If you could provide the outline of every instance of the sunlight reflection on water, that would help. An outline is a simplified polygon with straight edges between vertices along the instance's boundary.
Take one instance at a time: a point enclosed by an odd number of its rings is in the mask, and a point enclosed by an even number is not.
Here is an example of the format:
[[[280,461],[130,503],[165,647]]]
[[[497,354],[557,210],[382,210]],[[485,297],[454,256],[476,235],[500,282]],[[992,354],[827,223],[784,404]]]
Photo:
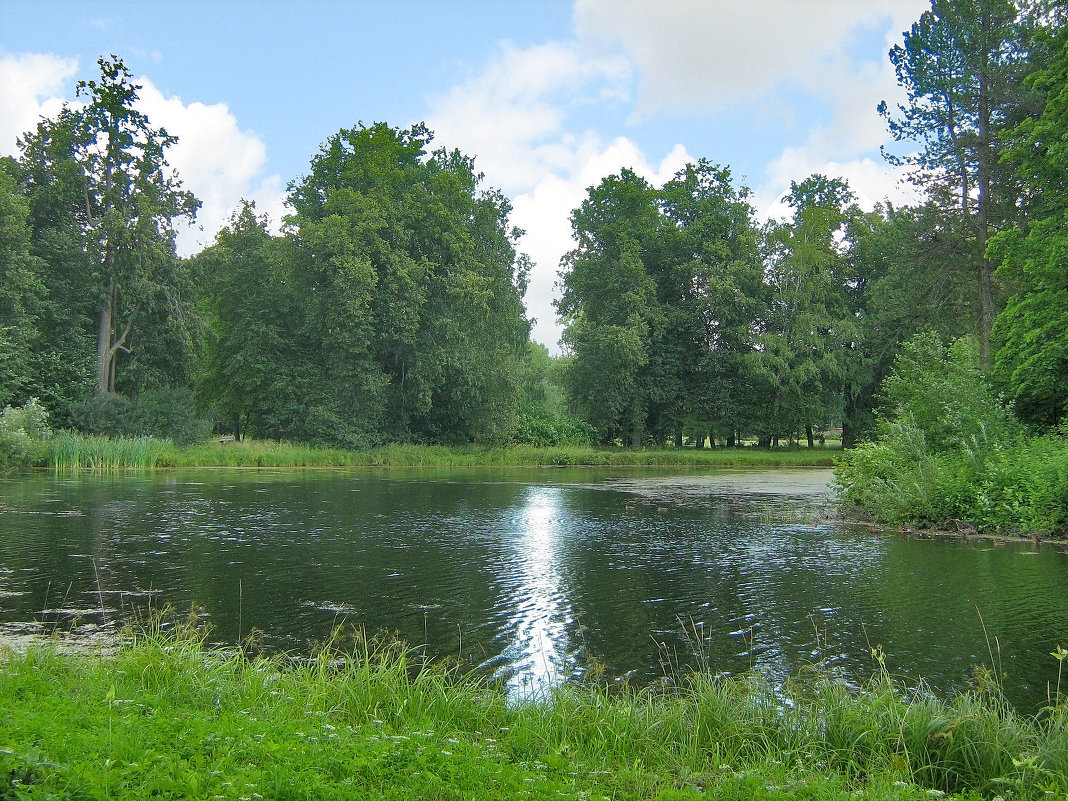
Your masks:
[[[559,543],[561,518],[559,504],[561,490],[557,487],[529,487],[526,492],[509,545],[514,549],[512,564],[515,572],[506,583],[497,607],[510,610],[509,628],[512,640],[502,654],[508,663],[497,670],[497,677],[505,679],[511,697],[541,697],[564,680],[568,674],[568,627],[572,621],[571,609],[559,569]]]

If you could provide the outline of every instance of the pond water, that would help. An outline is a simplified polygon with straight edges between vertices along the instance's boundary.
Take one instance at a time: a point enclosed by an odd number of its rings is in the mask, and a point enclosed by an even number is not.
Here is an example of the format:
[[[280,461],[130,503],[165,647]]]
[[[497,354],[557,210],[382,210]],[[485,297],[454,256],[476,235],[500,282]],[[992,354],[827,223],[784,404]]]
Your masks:
[[[1057,674],[1051,650],[1068,642],[1068,555],[1057,546],[914,538],[835,522],[824,469],[669,473],[534,469],[380,472],[203,471],[105,477],[41,475],[0,481],[0,634],[118,624],[164,607],[201,609],[212,626],[211,641],[234,644],[256,627],[269,648],[304,653],[341,623],[393,632],[437,658],[456,657],[507,684],[515,695],[536,692],[596,668],[643,683],[700,665],[724,674],[757,669],[780,680],[815,660],[827,660],[851,680],[863,681],[873,672],[872,647],[882,646],[890,670],[948,693],[966,687],[974,665],[998,663],[1011,699],[1030,710],[1040,706]]]

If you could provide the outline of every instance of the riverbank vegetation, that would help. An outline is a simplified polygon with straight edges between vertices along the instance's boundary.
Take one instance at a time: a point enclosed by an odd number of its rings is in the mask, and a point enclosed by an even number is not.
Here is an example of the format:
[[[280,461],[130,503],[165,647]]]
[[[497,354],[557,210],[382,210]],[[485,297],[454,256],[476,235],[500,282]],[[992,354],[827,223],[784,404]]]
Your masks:
[[[1009,710],[990,681],[946,702],[880,673],[861,691],[850,691],[822,670],[808,670],[780,689],[754,676],[723,679],[697,674],[639,692],[621,685],[568,685],[538,703],[516,702],[490,683],[423,662],[418,653],[391,641],[358,637],[342,648],[340,639],[312,659],[259,658],[210,652],[199,636],[155,632],[106,655],[61,654],[48,644],[0,654],[0,795],[12,798],[91,797],[281,798],[658,799],[794,799],[1043,798],[1068,792],[1068,711],[1056,695],[1038,718]]]
[[[884,411],[876,440],[840,454],[834,480],[844,503],[853,510],[880,522],[957,529],[964,535],[986,532],[1036,536],[1063,535],[1068,528],[1068,430],[1034,435],[1002,403],[978,369],[978,352],[973,340],[961,339],[948,348],[930,334],[907,342],[883,388]]]
[[[263,468],[310,467],[428,467],[525,466],[544,467],[590,466],[707,467],[831,467],[840,448],[835,447],[762,449],[754,447],[737,447],[729,449],[650,449],[596,448],[591,446],[543,447],[524,445],[491,446],[474,444],[462,446],[428,445],[385,445],[365,450],[344,450],[258,440],[214,440],[184,446],[149,437],[103,437],[64,431],[44,434],[44,439],[28,441],[20,467],[52,468],[57,471],[88,470],[98,471],[208,467]]]

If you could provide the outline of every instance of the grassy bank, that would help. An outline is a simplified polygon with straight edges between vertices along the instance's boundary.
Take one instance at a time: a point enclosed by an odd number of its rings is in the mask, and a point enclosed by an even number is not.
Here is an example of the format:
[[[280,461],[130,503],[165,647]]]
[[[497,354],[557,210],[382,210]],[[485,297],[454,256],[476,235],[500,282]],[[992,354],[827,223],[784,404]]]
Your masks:
[[[821,675],[804,676],[785,690],[791,701],[753,678],[725,680],[696,677],[656,693],[587,688],[567,688],[541,704],[513,704],[497,689],[441,669],[418,669],[412,654],[396,644],[357,641],[353,647],[300,663],[209,654],[196,639],[145,636],[112,656],[61,655],[47,645],[0,658],[0,798],[23,798],[580,799],[923,799],[949,794],[962,798],[1040,798],[1068,791],[1068,709],[1053,709],[1042,721],[1016,716],[992,695],[967,695],[945,702],[906,692],[883,676],[863,693],[852,693]]]
[[[717,467],[831,466],[839,448],[796,448],[760,449],[752,447],[723,449],[640,449],[569,447],[541,448],[530,446],[458,446],[388,445],[364,451],[329,449],[268,441],[219,442],[214,441],[182,447],[149,438],[106,438],[59,432],[51,438],[47,465],[56,469],[145,469],[179,467],[454,467],[477,466],[604,466]]]

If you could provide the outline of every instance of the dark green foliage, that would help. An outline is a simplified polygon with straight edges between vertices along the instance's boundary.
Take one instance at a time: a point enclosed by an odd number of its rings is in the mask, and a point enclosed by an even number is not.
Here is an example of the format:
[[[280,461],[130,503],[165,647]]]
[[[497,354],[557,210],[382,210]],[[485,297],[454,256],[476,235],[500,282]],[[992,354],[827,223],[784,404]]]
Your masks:
[[[40,277],[43,267],[42,261],[31,254],[31,234],[29,204],[17,186],[13,173],[17,167],[5,158],[0,163],[0,405],[5,405],[13,400],[21,401],[32,379],[33,344],[36,338],[37,318],[45,291]]]
[[[177,445],[186,445],[204,440],[211,432],[211,422],[196,416],[192,391],[187,388],[160,387],[144,390],[132,399],[122,395],[110,394],[89,397],[71,408],[72,421],[77,429],[86,433],[114,437],[151,437],[163,440],[170,440]]]
[[[884,101],[879,107],[894,138],[921,145],[920,151],[903,158],[887,154],[892,163],[914,165],[913,181],[925,188],[948,220],[958,219],[966,232],[970,268],[978,283],[979,311],[976,328],[983,368],[990,366],[990,335],[997,309],[993,266],[986,253],[989,235],[1002,223],[1016,221],[1021,199],[1020,185],[1001,158],[1011,128],[1035,110],[1024,89],[1023,78],[1032,67],[1028,59],[1034,31],[1043,17],[1041,4],[1017,3],[1007,0],[932,0],[931,6],[905,34],[903,43],[889,51],[900,84],[908,91],[908,102],[892,114]]]
[[[295,328],[304,378],[298,395],[306,404],[304,440],[354,445],[384,441],[503,442],[510,436],[520,393],[519,371],[529,332],[522,305],[526,265],[513,249],[517,232],[508,224],[509,203],[499,192],[482,190],[472,160],[455,151],[428,151],[432,136],[422,125],[403,132],[380,124],[339,131],[313,160],[309,175],[291,185],[293,237],[286,272],[299,312]]]
[[[732,437],[743,424],[745,387],[739,376],[752,345],[752,332],[764,299],[760,262],[747,189],[734,190],[729,170],[702,161],[688,166],[659,191],[629,170],[603,180],[571,218],[578,247],[565,256],[558,312],[567,325],[563,340],[571,352],[566,381],[572,403],[604,444],[619,440],[632,447],[673,438],[680,445],[686,428],[698,432],[702,442],[708,434]]]
[[[991,252],[1002,261],[999,272],[1013,284],[1014,292],[997,320],[993,334],[998,345],[994,374],[1015,400],[1017,413],[1026,421],[1040,428],[1050,428],[1068,415],[1068,259],[1068,188],[1065,181],[1068,157],[1068,28],[1062,28],[1055,39],[1055,55],[1050,64],[1031,77],[1030,85],[1047,96],[1044,111],[1035,118],[1026,120],[1014,131],[1015,141],[1008,155],[1028,189],[1034,209],[1027,226],[1000,233],[992,243]]]
[[[183,217],[192,218],[199,204],[166,166],[165,152],[176,140],[151,124],[135,107],[138,89],[121,59],[99,59],[100,78],[78,84],[85,105],[64,108],[55,118],[43,121],[21,139],[19,162],[6,164],[4,172],[14,176],[29,212],[31,267],[8,260],[4,269],[15,281],[22,299],[19,329],[24,332],[19,349],[26,373],[18,394],[38,396],[52,410],[56,424],[73,424],[73,413],[89,394],[123,393],[131,396],[151,387],[189,384],[197,325],[184,266],[174,255],[174,223]]]
[[[784,224],[770,224],[765,232],[766,263],[765,278],[769,291],[769,305],[762,313],[758,349],[752,357],[759,395],[765,399],[759,433],[768,438],[788,437],[812,425],[823,427],[842,418],[842,400],[854,345],[858,340],[857,321],[848,289],[856,283],[846,251],[835,240],[846,231],[851,219],[862,215],[846,182],[815,174],[801,183],[792,184],[789,202],[794,211],[792,220]]]

